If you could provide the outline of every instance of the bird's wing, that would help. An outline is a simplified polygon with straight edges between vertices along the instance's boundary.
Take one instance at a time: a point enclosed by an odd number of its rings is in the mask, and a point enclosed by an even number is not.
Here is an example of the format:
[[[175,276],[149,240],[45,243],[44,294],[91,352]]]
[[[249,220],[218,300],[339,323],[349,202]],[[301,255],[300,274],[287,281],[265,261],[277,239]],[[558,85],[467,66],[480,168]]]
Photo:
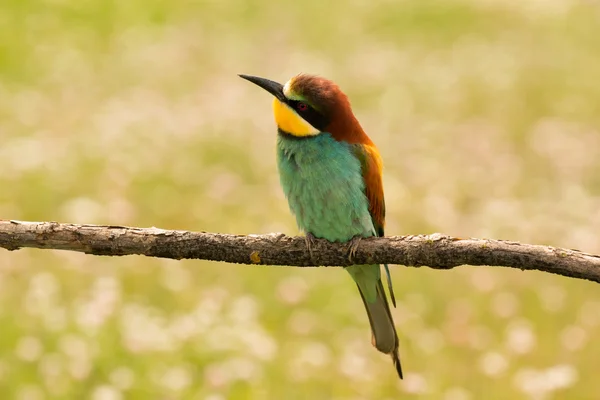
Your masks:
[[[383,163],[377,149],[374,145],[362,144],[355,144],[354,150],[356,157],[360,160],[362,173],[365,184],[365,193],[369,203],[369,212],[378,237],[384,237],[385,215],[385,205],[383,189],[382,176]],[[390,296],[393,305],[396,307],[395,297],[388,265],[384,264]]]
[[[383,190],[382,175],[382,160],[376,147],[372,145],[356,144],[354,147],[354,152],[361,164],[362,173],[365,184],[365,193],[369,203],[369,210],[377,235],[381,237],[384,236],[385,216],[385,206]]]

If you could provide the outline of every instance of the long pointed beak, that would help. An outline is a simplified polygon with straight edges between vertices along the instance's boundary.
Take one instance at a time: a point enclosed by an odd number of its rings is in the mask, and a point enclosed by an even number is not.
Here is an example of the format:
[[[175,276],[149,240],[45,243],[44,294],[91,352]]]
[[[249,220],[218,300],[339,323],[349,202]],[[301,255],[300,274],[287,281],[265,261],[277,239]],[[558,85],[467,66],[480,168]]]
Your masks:
[[[262,88],[270,93],[282,102],[286,102],[286,98],[283,92],[283,85],[277,82],[264,78],[253,76],[239,74],[240,77],[253,83]]]

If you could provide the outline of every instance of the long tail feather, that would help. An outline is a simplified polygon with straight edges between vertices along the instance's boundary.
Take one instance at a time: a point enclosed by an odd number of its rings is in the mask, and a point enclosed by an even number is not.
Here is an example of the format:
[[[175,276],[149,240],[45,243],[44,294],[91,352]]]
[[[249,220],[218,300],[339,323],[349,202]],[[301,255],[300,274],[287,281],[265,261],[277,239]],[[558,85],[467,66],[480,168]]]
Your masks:
[[[377,282],[377,296],[373,302],[368,302],[362,292],[359,285],[357,285],[369,319],[372,333],[372,343],[380,352],[390,355],[393,361],[396,370],[401,380],[403,375],[398,350],[398,338],[389,306],[381,280]]]
[[[396,302],[392,284],[392,282],[389,270],[388,264],[384,264],[384,269],[385,269],[388,287],[388,289],[393,306],[396,308]]]

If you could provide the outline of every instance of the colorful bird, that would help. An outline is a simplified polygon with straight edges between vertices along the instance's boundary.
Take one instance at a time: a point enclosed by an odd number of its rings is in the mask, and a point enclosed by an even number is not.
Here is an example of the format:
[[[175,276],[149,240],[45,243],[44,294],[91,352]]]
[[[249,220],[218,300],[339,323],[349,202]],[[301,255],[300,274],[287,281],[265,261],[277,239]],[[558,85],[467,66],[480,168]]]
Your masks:
[[[317,76],[301,74],[291,78],[285,85],[263,78],[245,75],[239,76],[266,90],[274,96],[273,107],[275,119],[278,128],[277,143],[277,159],[281,185],[299,227],[306,235],[307,246],[312,255],[311,244],[315,237],[335,242],[350,242],[350,258],[354,254],[361,238],[384,235],[385,209],[382,181],[382,160],[375,145],[364,131],[353,113],[348,98],[334,82]],[[390,355],[398,374],[402,379],[402,372],[398,351],[398,338],[382,282],[379,265],[354,265],[345,268],[357,285],[366,309],[372,332],[372,343],[381,352]],[[395,301],[387,265],[385,265],[391,299],[395,307]]]

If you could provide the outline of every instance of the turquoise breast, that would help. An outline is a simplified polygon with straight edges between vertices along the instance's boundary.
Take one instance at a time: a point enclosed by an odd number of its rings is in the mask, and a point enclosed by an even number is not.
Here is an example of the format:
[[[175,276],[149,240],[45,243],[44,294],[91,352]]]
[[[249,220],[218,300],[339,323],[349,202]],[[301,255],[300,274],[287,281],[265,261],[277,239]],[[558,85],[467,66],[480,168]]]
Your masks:
[[[354,155],[350,144],[336,141],[330,134],[325,133],[305,138],[297,138],[279,132],[277,142],[277,154],[281,185],[288,200],[289,206],[297,221],[299,228],[319,238],[335,241],[345,242],[357,235],[367,237],[376,235],[368,208],[368,200],[365,194],[365,186],[359,161]]]

